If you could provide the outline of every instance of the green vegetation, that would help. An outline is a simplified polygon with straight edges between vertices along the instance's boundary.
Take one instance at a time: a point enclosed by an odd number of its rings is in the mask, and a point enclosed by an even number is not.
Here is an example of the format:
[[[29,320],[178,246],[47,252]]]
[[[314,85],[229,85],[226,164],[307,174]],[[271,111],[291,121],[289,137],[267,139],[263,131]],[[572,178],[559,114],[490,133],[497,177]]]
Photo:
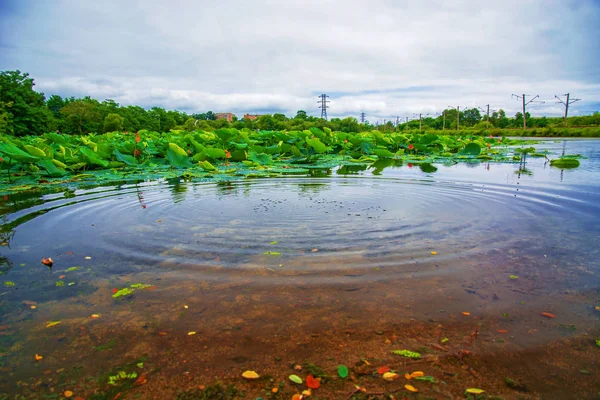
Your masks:
[[[400,166],[405,163],[418,166],[425,174],[438,171],[433,163],[453,164],[459,162],[518,162],[523,154],[536,152],[533,147],[515,148],[521,141],[502,138],[471,136],[451,136],[394,132],[385,134],[376,130],[356,133],[334,132],[327,128],[298,131],[254,131],[247,129],[238,130],[229,128],[212,131],[174,131],[162,134],[157,132],[141,131],[136,134],[114,132],[98,135],[68,135],[49,133],[38,136],[15,137],[0,134],[0,191],[6,192],[56,186],[69,191],[65,194],[73,197],[72,186],[95,182],[140,181],[160,178],[214,181],[223,181],[253,177],[279,176],[285,174],[310,174],[339,167],[338,174],[351,174],[369,167],[378,175],[385,167]],[[573,167],[578,161],[575,156],[564,156],[551,162],[558,167]]]
[[[233,118],[232,123],[223,118],[218,120],[213,112],[187,114],[183,112],[154,107],[148,110],[138,106],[121,106],[112,99],[98,100],[88,97],[78,98],[53,95],[46,99],[44,94],[34,91],[34,81],[28,74],[18,71],[0,71],[0,133],[17,136],[36,135],[57,131],[68,134],[103,133],[122,131],[131,132],[146,130],[157,132],[184,131],[191,132],[196,130],[209,131],[227,128],[274,131],[302,131],[313,128],[355,133],[376,130],[383,132],[423,133],[427,134],[444,132],[451,135],[515,136],[524,134],[528,136],[567,136],[600,137],[600,112],[587,116],[569,117],[565,128],[563,118],[533,117],[526,113],[528,129],[523,133],[523,114],[518,112],[512,119],[501,109],[490,114],[489,120],[476,108],[466,109],[459,112],[451,107],[438,116],[409,121],[395,125],[390,121],[382,125],[374,126],[367,123],[361,124],[354,118],[332,118],[329,122],[313,116],[300,109],[292,119],[280,113],[260,115],[256,120]],[[460,129],[456,130],[458,118]]]
[[[417,359],[421,357],[421,354],[419,353],[408,350],[395,350],[391,353],[398,355],[409,358]]]

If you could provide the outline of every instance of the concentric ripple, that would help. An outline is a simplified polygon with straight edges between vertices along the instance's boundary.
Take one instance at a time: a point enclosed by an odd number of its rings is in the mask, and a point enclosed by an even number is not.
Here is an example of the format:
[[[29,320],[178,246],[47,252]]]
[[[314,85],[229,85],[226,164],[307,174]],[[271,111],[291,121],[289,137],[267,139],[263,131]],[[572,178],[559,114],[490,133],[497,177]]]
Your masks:
[[[570,186],[566,188],[540,185],[522,185],[511,177],[506,183],[438,179],[430,176],[390,176],[383,177],[365,175],[318,178],[291,178],[247,180],[223,183],[157,182],[139,185],[122,185],[77,192],[74,198],[53,195],[36,200],[28,206],[7,216],[7,224],[22,222],[12,240],[11,250],[26,258],[34,249],[44,254],[57,254],[72,251],[101,258],[102,264],[101,274],[123,274],[150,269],[179,273],[187,279],[207,280],[225,276],[248,276],[274,284],[302,276],[302,283],[336,283],[340,276],[363,276],[365,271],[382,271],[377,276],[363,279],[381,279],[401,273],[424,274],[447,274],[455,271],[443,269],[446,262],[494,251],[502,251],[539,237],[542,231],[549,244],[563,240],[556,227],[572,221],[575,214],[584,223],[599,215],[596,193],[586,192],[587,187]]]

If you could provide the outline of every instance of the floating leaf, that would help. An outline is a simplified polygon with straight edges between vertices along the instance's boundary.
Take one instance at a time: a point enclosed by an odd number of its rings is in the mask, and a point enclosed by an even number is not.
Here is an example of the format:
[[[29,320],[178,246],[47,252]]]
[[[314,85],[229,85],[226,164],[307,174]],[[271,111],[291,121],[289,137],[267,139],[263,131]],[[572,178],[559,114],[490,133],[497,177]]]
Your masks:
[[[345,378],[347,377],[349,373],[348,368],[344,365],[339,365],[338,368],[338,373],[341,378]]]
[[[48,257],[49,258],[43,258],[41,262],[45,265],[51,268],[53,264],[53,262],[52,258]]]
[[[392,353],[398,355],[405,357],[410,358],[416,359],[421,357],[421,354],[419,353],[408,350],[393,350]]]
[[[46,324],[46,328],[49,328],[57,325],[61,323],[61,321],[51,321]]]
[[[259,377],[259,376],[256,372],[251,370],[248,370],[242,373],[242,377],[246,379],[258,379]]]
[[[463,312],[461,313],[465,316],[469,316],[472,314],[469,312]]]
[[[70,272],[75,271],[81,268],[82,267],[76,266],[74,266],[69,268],[65,271],[68,272]]]
[[[383,377],[384,380],[388,381],[392,381],[397,379],[401,376],[399,374],[391,372],[385,372],[382,377]]]
[[[267,251],[262,254],[269,255],[278,256],[282,254],[279,252],[271,251]]]
[[[570,168],[576,168],[580,166],[580,164],[579,160],[571,158],[560,158],[558,159],[550,160],[550,165],[554,167],[567,169]]]
[[[9,287],[14,287],[15,285],[15,283],[11,281],[5,281],[4,284],[4,286]]]
[[[478,395],[479,394],[485,393],[485,391],[481,389],[475,388],[468,388],[467,390],[466,388],[466,393]]]
[[[437,252],[435,251],[431,251],[432,256],[433,255],[437,255]]]
[[[434,377],[432,376],[419,376],[414,378],[416,380],[422,381],[426,381],[431,383],[435,383],[436,381]]]
[[[302,384],[303,382],[302,378],[294,374],[293,374],[289,376],[289,380],[297,384]]]
[[[193,331],[191,331],[186,334],[189,336],[196,335],[197,332]]]
[[[98,314],[93,314],[89,316],[91,317],[89,318],[95,319],[100,318],[100,315]]]
[[[512,279],[517,279],[520,278],[516,275],[509,275],[509,278]]]
[[[270,244],[273,245],[277,244],[279,242],[275,241],[271,241]]]
[[[311,389],[318,389],[320,386],[320,382],[319,380],[314,378],[312,375],[308,375],[306,379],[306,385]]]
[[[473,156],[477,156],[479,155],[481,151],[481,147],[476,143],[470,143],[465,146],[466,147],[457,154],[462,155]]]
[[[43,359],[43,356],[39,355],[36,353],[34,357],[35,359],[35,361],[39,361]]]
[[[555,315],[551,313],[547,312],[542,312],[541,315],[548,318],[552,318],[551,319],[555,318]]]
[[[118,298],[126,296],[128,296],[134,293],[134,290],[129,288],[125,288],[121,289],[116,291],[118,292],[113,293],[112,297],[114,298]]]

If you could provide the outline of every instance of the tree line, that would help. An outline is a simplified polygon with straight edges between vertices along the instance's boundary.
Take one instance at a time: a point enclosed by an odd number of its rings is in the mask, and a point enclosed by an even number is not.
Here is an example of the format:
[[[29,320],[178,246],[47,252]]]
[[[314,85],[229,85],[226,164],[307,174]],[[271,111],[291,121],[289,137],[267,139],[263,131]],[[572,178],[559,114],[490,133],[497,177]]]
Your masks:
[[[462,110],[448,109],[442,114],[395,124],[391,121],[381,124],[359,123],[355,117],[333,118],[328,121],[309,115],[300,109],[293,118],[280,113],[260,115],[256,120],[233,118],[232,122],[217,118],[212,111],[188,114],[184,112],[156,107],[148,109],[136,105],[122,106],[110,98],[99,101],[88,96],[80,98],[52,95],[47,98],[44,94],[34,90],[34,79],[16,69],[16,71],[0,71],[0,133],[17,136],[36,135],[53,131],[69,134],[101,133],[116,131],[129,131],[134,132],[144,129],[157,132],[206,130],[210,131],[226,127],[284,131],[300,131],[315,127],[319,128],[328,127],[334,131],[351,132],[369,131],[375,129],[386,132],[409,130],[455,130],[458,122],[461,129],[484,130],[492,129],[521,128],[523,124],[523,113],[517,113],[512,119],[501,109],[490,114],[489,119],[476,108]],[[532,117],[527,113],[527,125],[532,128],[563,127],[563,118],[543,117]],[[568,126],[600,126],[600,112],[589,116],[568,117]]]

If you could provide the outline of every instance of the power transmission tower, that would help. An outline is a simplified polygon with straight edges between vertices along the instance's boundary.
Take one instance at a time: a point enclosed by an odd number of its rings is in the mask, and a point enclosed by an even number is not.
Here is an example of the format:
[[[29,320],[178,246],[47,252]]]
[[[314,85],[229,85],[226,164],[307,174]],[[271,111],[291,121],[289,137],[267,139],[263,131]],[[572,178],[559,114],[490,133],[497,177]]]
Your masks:
[[[399,123],[399,118],[401,117],[397,116],[396,119],[396,127],[398,127]]]
[[[564,122],[564,126],[566,129],[567,125],[567,121],[568,111],[569,105],[573,103],[582,100],[580,99],[570,99],[570,93],[568,93],[563,96],[566,96],[566,102],[562,101],[559,97],[555,95],[555,96],[559,101],[561,103],[566,106],[565,107]]]
[[[364,125],[365,119],[365,113],[363,112],[361,112],[360,117],[361,123],[363,123]]]
[[[522,105],[524,124],[524,129],[525,131],[527,127],[526,122],[526,106],[532,102],[537,98],[540,96],[538,95],[537,95],[527,102],[526,101],[526,94],[522,94],[522,96],[517,96],[519,95],[512,94],[511,97],[512,98],[514,97],[518,99],[522,99]],[[542,103],[546,103],[542,101],[538,101],[538,102],[544,104]]]
[[[317,103],[321,105],[317,108],[321,108],[321,118],[325,120],[327,120],[327,108],[329,108],[330,107],[326,104],[330,102],[327,99],[329,96],[325,94],[321,94],[319,97],[320,99]]]

